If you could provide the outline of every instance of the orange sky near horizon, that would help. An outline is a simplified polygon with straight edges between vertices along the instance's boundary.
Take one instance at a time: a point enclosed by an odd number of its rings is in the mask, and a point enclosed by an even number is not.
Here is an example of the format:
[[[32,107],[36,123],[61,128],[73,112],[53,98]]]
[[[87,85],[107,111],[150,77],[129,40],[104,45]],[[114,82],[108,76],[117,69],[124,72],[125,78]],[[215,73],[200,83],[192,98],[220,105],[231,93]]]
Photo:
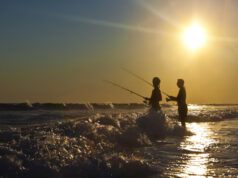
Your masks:
[[[128,2],[124,0],[120,2],[113,2],[106,0],[99,1],[90,2],[77,2],[70,4],[65,1],[61,1],[56,6],[45,1],[39,2],[38,6],[32,3],[20,3],[13,8],[11,4],[6,2],[2,5],[5,9],[0,17],[2,23],[0,49],[0,79],[1,83],[0,102],[23,102],[27,100],[31,102],[62,102],[66,103],[101,102],[118,102],[122,103],[131,102],[143,102],[140,98],[102,81],[106,79],[116,82],[146,97],[151,95],[152,87],[124,72],[120,67],[125,67],[149,81],[155,76],[161,77],[161,89],[171,95],[177,95],[178,90],[176,83],[178,78],[184,78],[187,92],[187,102],[195,104],[224,103],[238,103],[238,78],[238,54],[236,49],[238,45],[238,26],[236,9],[238,2],[231,0],[225,2],[220,0],[201,3],[197,0],[192,1],[184,0],[170,0],[166,1],[157,0]],[[201,47],[195,50],[190,50],[181,37],[186,29],[194,23],[198,22],[207,34],[207,40]]]

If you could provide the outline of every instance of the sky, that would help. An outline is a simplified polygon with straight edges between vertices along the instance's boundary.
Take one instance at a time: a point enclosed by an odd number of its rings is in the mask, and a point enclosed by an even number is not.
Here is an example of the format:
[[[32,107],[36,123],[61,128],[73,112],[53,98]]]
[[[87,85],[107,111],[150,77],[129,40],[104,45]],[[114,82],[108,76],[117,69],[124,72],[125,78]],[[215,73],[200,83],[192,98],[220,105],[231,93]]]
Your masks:
[[[103,80],[110,80],[139,93],[144,96],[150,96],[152,87],[125,72],[121,68],[127,68],[150,82],[155,75],[161,79],[161,90],[173,95],[177,95],[178,89],[176,85],[177,78],[184,78],[188,103],[200,104],[209,103],[238,103],[238,78],[238,63],[237,59],[238,53],[238,16],[237,12],[238,2],[234,0],[209,0],[205,1],[193,0],[122,0],[115,1],[109,0],[43,0],[39,1],[23,0],[19,1],[15,0],[10,1],[2,0],[0,4],[0,77],[1,86],[0,93],[0,102],[70,102],[74,103],[93,102],[142,102],[141,98],[103,82]],[[181,37],[184,30],[194,22],[198,22],[204,29],[207,35],[207,42],[199,49],[193,52],[187,48]]]

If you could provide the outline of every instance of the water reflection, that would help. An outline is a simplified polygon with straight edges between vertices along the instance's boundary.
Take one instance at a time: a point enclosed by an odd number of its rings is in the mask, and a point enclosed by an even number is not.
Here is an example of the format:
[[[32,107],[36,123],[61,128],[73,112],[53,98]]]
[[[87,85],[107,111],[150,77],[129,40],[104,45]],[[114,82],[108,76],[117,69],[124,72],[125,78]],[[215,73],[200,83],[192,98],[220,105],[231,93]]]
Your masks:
[[[205,152],[207,147],[211,144],[215,142],[215,141],[211,139],[211,135],[212,133],[209,129],[207,123],[190,123],[192,124],[187,124],[187,129],[193,132],[195,134],[191,136],[188,136],[180,145],[180,149],[185,153],[183,157],[185,157],[184,162],[185,160],[184,165],[185,164],[181,171],[177,176],[182,177],[206,177],[208,172],[207,169],[208,162],[209,158],[209,154]]]
[[[189,106],[188,104],[188,109],[193,111],[194,110],[199,110],[199,112],[202,108],[202,106],[190,104]]]

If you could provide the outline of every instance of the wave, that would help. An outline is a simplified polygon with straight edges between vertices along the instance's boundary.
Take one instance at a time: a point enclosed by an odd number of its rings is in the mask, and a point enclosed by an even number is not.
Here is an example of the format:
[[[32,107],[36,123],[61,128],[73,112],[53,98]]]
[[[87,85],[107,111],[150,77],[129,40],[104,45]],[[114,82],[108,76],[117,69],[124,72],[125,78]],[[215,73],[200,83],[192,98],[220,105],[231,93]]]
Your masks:
[[[0,176],[5,177],[9,176],[12,177],[147,177],[153,174],[159,174],[159,170],[155,169],[144,160],[141,159],[139,153],[134,152],[134,149],[146,146],[150,146],[152,143],[148,136],[136,125],[136,120],[142,116],[144,116],[143,113],[134,112],[132,113],[106,114],[101,114],[97,113],[88,117],[66,121],[60,121],[50,124],[43,124],[36,126],[17,128],[9,128],[4,130],[0,130]]]
[[[222,121],[227,119],[231,119],[238,118],[238,110],[236,109],[223,109],[221,110],[209,111],[205,111],[198,113],[196,113],[190,112],[187,118],[187,122],[211,122]]]
[[[112,108],[119,109],[138,109],[145,108],[146,105],[142,103],[85,103],[81,104],[67,103],[68,104],[62,103],[37,103],[29,104],[29,102],[25,103],[10,103],[12,104],[2,103],[0,105],[0,111],[20,111],[39,110],[85,110],[104,109],[114,109]]]
[[[19,104],[16,108],[14,104],[4,104],[4,106],[8,106],[8,109],[1,108],[0,117],[0,121],[1,127],[5,125],[22,125],[46,123],[48,122],[83,118],[86,117],[90,117],[91,115],[98,114],[100,115],[105,113],[112,114],[112,118],[114,113],[120,114],[128,113],[128,115],[136,113],[144,113],[149,108],[144,105],[139,103],[131,104],[112,104],[108,103],[102,104],[94,104],[88,103],[86,104],[32,104],[32,106],[36,108],[29,110],[24,109],[25,105]],[[202,106],[200,107],[189,108],[187,122],[215,122],[224,120],[229,119],[238,118],[238,111],[237,107],[223,107],[222,109],[217,107],[206,107]],[[171,119],[177,120],[178,116],[176,107],[172,105],[167,107],[162,107],[165,114],[167,114]],[[58,108],[62,108],[65,107],[65,109],[55,109]],[[82,109],[76,109],[80,107]]]
[[[152,164],[141,158],[143,156],[141,152],[137,152],[134,150],[149,146],[153,146],[157,140],[162,140],[167,137],[182,137],[193,134],[180,126],[179,123],[173,118],[177,118],[176,107],[165,110],[168,114],[150,111],[145,113],[144,111],[137,111],[123,112],[119,110],[118,112],[89,112],[90,108],[93,109],[97,107],[99,110],[103,108],[112,108],[111,104],[94,105],[92,104],[84,105],[87,112],[59,111],[46,110],[42,111],[14,111],[2,111],[0,114],[0,123],[9,122],[8,128],[0,129],[0,177],[107,177],[148,177],[154,174],[160,175],[162,171],[158,167],[154,168]],[[223,109],[212,108],[198,109],[189,111],[188,121],[194,122],[211,121],[219,121],[228,118],[238,118],[238,110],[229,108]],[[27,124],[16,127],[13,123],[22,121]],[[128,104],[119,105],[113,104],[114,107],[128,108]],[[54,108],[51,104],[46,108]],[[55,122],[46,122],[51,120]],[[66,103],[64,107],[68,107]],[[139,106],[135,105],[131,108]],[[31,121],[33,125],[29,124]],[[39,125],[34,123],[40,123]]]

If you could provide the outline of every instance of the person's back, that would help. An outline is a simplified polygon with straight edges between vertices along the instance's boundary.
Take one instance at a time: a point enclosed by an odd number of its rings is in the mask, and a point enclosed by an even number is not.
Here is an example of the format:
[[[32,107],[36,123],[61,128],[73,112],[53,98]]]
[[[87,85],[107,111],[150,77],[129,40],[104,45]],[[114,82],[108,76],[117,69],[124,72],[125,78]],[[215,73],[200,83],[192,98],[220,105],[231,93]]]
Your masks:
[[[187,111],[186,96],[186,91],[184,86],[180,87],[179,93],[177,97],[178,108],[179,116],[183,126],[185,126],[185,123],[187,115]]]
[[[182,106],[186,104],[186,91],[184,86],[182,86],[179,91],[177,98],[177,100],[178,106]]]

